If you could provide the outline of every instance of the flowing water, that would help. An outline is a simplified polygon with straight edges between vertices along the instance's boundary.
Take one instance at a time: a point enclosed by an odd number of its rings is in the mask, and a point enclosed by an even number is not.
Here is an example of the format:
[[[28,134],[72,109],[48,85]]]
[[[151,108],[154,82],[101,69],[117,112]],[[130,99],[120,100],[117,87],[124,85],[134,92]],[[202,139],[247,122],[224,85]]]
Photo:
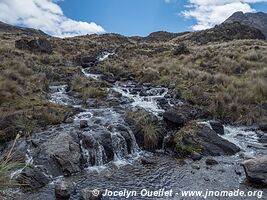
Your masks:
[[[87,127],[81,131],[79,141],[78,140],[85,162],[85,170],[66,179],[75,182],[77,186],[77,192],[71,196],[71,199],[79,199],[79,191],[85,188],[104,190],[106,189],[116,191],[125,189],[139,191],[143,189],[155,190],[160,189],[168,190],[173,189],[175,193],[179,193],[184,190],[230,190],[239,189],[247,191],[252,189],[245,182],[245,175],[240,164],[245,158],[255,157],[257,155],[266,154],[266,146],[258,142],[257,134],[255,130],[247,127],[237,127],[225,126],[225,135],[222,137],[236,144],[241,148],[241,152],[233,156],[225,156],[215,157],[219,164],[211,167],[206,166],[205,159],[194,162],[190,160],[180,161],[161,153],[149,153],[140,150],[136,142],[135,137],[130,128],[124,120],[123,116],[127,109],[135,110],[141,108],[147,110],[160,118],[166,107],[160,105],[160,101],[164,100],[168,108],[175,104],[182,103],[182,101],[173,99],[167,96],[168,92],[168,88],[143,85],[141,86],[131,80],[124,82],[116,82],[110,89],[111,96],[115,92],[120,94],[127,100],[122,102],[117,106],[101,106],[97,108],[89,108],[81,104],[79,100],[69,95],[67,91],[68,86],[64,85],[50,86],[51,91],[50,98],[51,102],[63,105],[67,105],[79,108],[83,110],[73,117],[73,122],[68,124],[63,124],[59,126],[52,126],[45,130],[41,130],[34,135],[32,139],[47,140],[56,140],[57,135],[63,133],[71,134],[79,129],[81,121],[86,121]],[[62,179],[62,176],[52,175],[53,178],[51,183],[33,193],[26,193],[27,199],[31,200],[38,199],[54,199],[54,183]],[[41,161],[35,160],[37,158],[30,146],[27,150],[27,164],[42,165]],[[100,79],[102,75],[90,73],[90,68],[81,70],[86,77],[90,77],[96,79]],[[113,53],[105,53],[98,58],[100,62],[108,58]],[[165,198],[160,197],[156,199],[184,199],[177,194],[172,197]],[[114,155],[111,160],[105,149],[107,146]],[[142,164],[140,159],[148,159],[152,161],[152,164]],[[148,197],[138,197],[130,197],[129,199],[148,199]],[[118,197],[105,197],[102,199],[118,199]],[[87,145],[88,137],[94,144]],[[110,138],[111,142],[106,145],[106,138]],[[237,197],[233,199],[253,199],[251,198],[241,198]],[[210,122],[204,122],[208,127]],[[209,199],[224,199],[219,197]],[[189,198],[192,199],[201,199],[199,198]]]

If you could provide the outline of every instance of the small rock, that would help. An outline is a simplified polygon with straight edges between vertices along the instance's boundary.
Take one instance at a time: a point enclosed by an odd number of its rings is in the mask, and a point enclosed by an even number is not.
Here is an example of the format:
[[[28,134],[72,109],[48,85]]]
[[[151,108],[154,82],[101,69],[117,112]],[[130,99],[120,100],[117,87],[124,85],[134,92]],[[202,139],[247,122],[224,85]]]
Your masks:
[[[102,198],[103,192],[97,189],[93,189],[93,190],[89,188],[85,188],[87,189],[83,189],[81,192],[80,196],[81,200],[101,200]]]
[[[146,158],[142,158],[141,160],[141,164],[144,165],[151,165],[155,164],[155,162],[151,160]]]
[[[204,179],[205,181],[209,181],[211,180],[207,177],[205,177]]]
[[[191,167],[194,169],[199,170],[200,169],[200,165],[196,165],[194,163]]]
[[[206,165],[216,165],[219,163],[217,161],[211,158],[208,158],[206,161]]]
[[[80,128],[83,129],[87,127],[88,127],[88,125],[87,120],[81,120],[80,123]]]
[[[66,121],[64,122],[69,124],[74,122],[74,119],[71,117],[70,117],[65,120]]]
[[[200,153],[194,152],[191,154],[191,158],[193,161],[197,161],[202,159],[202,155],[198,154]]]
[[[215,121],[210,121],[210,124],[212,128],[216,133],[220,135],[224,135],[224,128],[222,124],[222,123]]]
[[[55,186],[55,193],[56,199],[61,200],[67,200],[71,197],[70,196],[74,191],[75,185],[74,183],[65,181],[60,181],[62,182],[58,182]]]
[[[261,143],[267,143],[267,135],[264,135],[257,140]]]
[[[242,171],[238,169],[235,169],[235,173],[240,176],[241,174],[242,176]]]

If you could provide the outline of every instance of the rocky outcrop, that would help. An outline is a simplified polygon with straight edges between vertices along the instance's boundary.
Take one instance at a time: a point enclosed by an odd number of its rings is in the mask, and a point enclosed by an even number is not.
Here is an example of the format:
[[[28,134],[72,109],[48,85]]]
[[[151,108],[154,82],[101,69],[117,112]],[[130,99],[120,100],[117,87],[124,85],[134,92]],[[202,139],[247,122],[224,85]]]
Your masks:
[[[53,49],[50,43],[47,39],[43,38],[38,38],[40,39],[27,40],[29,39],[22,39],[15,41],[15,47],[22,50],[28,50],[34,53],[44,53],[51,54],[53,51]]]
[[[262,12],[254,13],[244,13],[240,11],[241,12],[236,12],[227,19],[224,23],[229,23],[238,22],[244,25],[245,25],[258,29],[264,34],[266,39],[267,39],[267,14]]]
[[[47,37],[49,36],[40,30],[38,30],[30,28],[26,28],[22,27],[14,26],[1,22],[0,23],[0,32],[19,34],[24,34],[28,36],[34,36],[43,37]]]
[[[245,170],[246,176],[249,182],[263,186],[267,186],[267,156],[264,156],[248,160],[244,162],[242,164]]]
[[[192,106],[188,104],[182,104],[184,105],[177,106],[170,109],[163,114],[163,116],[164,120],[178,126],[182,126],[186,123],[192,120],[197,119],[203,115],[202,110],[196,107]]]

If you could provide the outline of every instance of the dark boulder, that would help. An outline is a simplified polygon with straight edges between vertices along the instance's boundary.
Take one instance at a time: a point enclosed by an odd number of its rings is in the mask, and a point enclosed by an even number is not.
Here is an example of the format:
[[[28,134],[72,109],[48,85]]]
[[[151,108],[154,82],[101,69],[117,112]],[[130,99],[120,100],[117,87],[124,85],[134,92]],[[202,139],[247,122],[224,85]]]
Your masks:
[[[163,113],[163,117],[165,121],[170,122],[175,125],[179,126],[183,126],[186,123],[190,121],[198,118],[202,116],[202,110],[196,107],[192,106],[188,104],[182,104],[184,105],[177,106]]]
[[[31,190],[40,188],[44,186],[49,183],[50,179],[38,168],[34,166],[28,166],[24,168],[21,173],[18,177],[17,180],[20,185],[25,189],[31,189]]]
[[[264,131],[262,132],[267,132],[267,124],[262,124],[259,126],[259,130]]]
[[[249,182],[256,184],[260,186],[267,186],[267,156],[263,156],[257,158],[248,160],[242,163],[243,166],[245,170],[246,176]]]
[[[83,129],[88,127],[88,123],[87,120],[81,120],[80,123],[80,128]]]
[[[224,135],[224,127],[221,122],[215,121],[211,121],[209,122],[213,130],[220,135]]]
[[[63,181],[61,181],[55,184],[55,195],[57,200],[66,200],[70,199],[71,194],[73,193],[75,188],[75,184],[71,182]]]
[[[215,159],[209,158],[208,159],[207,158],[205,162],[206,164],[207,165],[217,165],[218,163]]]
[[[186,157],[190,156],[193,152],[197,152],[203,156],[213,156],[228,155],[232,155],[236,153],[241,150],[237,146],[222,138],[213,130],[208,127],[204,125],[198,124],[195,122],[191,122],[186,126],[179,130],[172,138],[172,139],[167,142],[166,147],[167,151],[172,151],[178,157]]]
[[[40,38],[31,40],[26,39],[22,39],[15,41],[15,47],[22,50],[28,50],[35,53],[44,53],[51,54],[53,51],[53,49],[50,43],[47,39],[43,38]]]

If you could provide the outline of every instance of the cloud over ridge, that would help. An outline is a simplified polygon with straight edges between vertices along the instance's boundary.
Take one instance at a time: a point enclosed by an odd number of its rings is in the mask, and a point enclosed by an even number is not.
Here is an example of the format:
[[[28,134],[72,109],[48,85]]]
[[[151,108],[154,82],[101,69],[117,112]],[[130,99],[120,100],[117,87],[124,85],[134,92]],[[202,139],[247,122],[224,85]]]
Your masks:
[[[55,0],[0,0],[0,21],[2,21],[11,24],[18,24],[29,27],[42,30],[43,31],[54,36],[63,37],[67,37],[81,35],[97,33],[103,33],[105,30],[100,26],[93,22],[89,23],[88,22],[76,21],[65,16],[62,10],[59,5],[57,5]]]
[[[197,24],[193,26],[193,30],[201,30],[213,27],[214,25],[222,23],[225,20],[233,14],[234,12],[239,11],[246,12],[255,12],[255,11],[251,6],[250,4],[254,3],[263,2],[267,2],[267,0],[188,0],[189,4],[188,9],[182,12],[183,15],[187,18],[195,18],[197,22]]]

